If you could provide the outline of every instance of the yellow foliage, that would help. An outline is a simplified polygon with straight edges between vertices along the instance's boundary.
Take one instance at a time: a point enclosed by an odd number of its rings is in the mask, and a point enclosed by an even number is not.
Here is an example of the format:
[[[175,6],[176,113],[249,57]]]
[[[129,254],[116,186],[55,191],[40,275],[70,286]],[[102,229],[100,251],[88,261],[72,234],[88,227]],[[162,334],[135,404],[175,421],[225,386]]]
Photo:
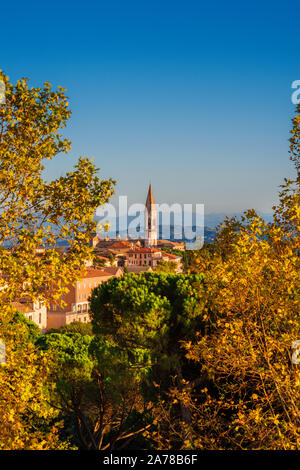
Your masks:
[[[161,450],[169,438],[181,449],[300,449],[300,365],[293,364],[291,358],[291,346],[294,340],[300,339],[299,304],[300,299],[299,250],[300,200],[299,183],[300,120],[298,119],[291,147],[293,160],[296,164],[297,178],[295,182],[286,180],[281,189],[279,206],[274,208],[274,221],[268,224],[252,210],[247,212],[241,221],[234,218],[226,220],[219,229],[217,239],[211,251],[201,250],[195,253],[191,270],[205,274],[205,291],[201,290],[205,303],[204,328],[192,345],[190,341],[185,344],[186,356],[198,368],[199,380],[207,386],[198,390],[197,387],[187,389],[188,394],[176,388],[170,394],[174,404],[174,397],[187,408],[189,418],[185,421],[176,417],[176,409],[169,403],[168,407],[161,404],[155,409],[162,423],[155,441]]]

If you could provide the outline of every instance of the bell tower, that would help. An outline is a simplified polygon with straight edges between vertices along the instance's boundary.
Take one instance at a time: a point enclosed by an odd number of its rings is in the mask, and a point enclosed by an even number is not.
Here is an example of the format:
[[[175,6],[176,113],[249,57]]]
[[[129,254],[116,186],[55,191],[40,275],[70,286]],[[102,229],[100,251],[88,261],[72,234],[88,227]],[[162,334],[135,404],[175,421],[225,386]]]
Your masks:
[[[156,206],[154,200],[151,184],[150,183],[146,202],[145,215],[145,247],[153,247],[157,245],[157,215]]]

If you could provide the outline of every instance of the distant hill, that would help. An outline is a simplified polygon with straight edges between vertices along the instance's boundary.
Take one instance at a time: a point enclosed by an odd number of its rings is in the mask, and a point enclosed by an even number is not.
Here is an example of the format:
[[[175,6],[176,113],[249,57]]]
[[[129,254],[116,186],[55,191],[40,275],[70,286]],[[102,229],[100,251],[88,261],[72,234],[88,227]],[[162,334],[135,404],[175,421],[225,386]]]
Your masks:
[[[226,216],[230,217],[230,218],[235,216],[239,218],[244,214],[241,212],[237,213],[227,213],[229,214],[221,213],[204,214],[205,225],[212,228],[216,228],[226,217]],[[272,214],[260,212],[258,210],[258,215],[259,215],[268,223],[272,221]]]
[[[196,229],[195,224],[186,228],[185,231],[192,231],[195,235],[193,240],[185,237],[181,226],[172,224],[172,216],[170,226],[159,224],[158,229],[158,239],[165,239],[188,242],[190,241],[194,242],[203,236],[203,226]],[[240,218],[243,214],[241,213],[232,213],[228,214],[222,213],[218,213],[214,214],[204,214],[204,242],[213,242],[216,236],[216,228],[227,216]],[[105,235],[112,238],[116,235],[126,239],[127,235],[127,232],[123,230],[119,231],[119,227],[120,225],[124,227],[124,219],[121,225],[118,217],[113,221],[112,226],[116,227],[116,231],[108,230]],[[142,223],[137,230],[139,233],[138,238],[144,238],[144,228]],[[260,213],[258,214],[263,217],[266,222],[270,222],[272,219],[272,215]],[[127,223],[129,225],[136,218],[133,216],[128,216]],[[195,215],[194,213],[191,220],[195,221]]]

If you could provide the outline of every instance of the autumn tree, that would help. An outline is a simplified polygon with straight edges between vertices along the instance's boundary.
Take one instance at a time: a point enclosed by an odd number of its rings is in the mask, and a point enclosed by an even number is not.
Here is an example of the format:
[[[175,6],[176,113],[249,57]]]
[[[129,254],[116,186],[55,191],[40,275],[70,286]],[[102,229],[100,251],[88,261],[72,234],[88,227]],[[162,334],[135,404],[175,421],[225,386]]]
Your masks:
[[[138,276],[134,274],[126,274],[119,278],[113,278],[93,290],[90,301],[90,307],[94,333],[104,339],[109,339],[112,343],[128,350],[132,357],[132,361],[138,364],[147,366],[158,362],[171,370],[180,362],[180,340],[191,335],[195,324],[201,325],[203,308],[198,290],[203,288],[203,275],[164,274],[153,272],[145,272]]]
[[[26,78],[13,85],[2,72],[0,78],[5,82],[6,100],[0,107],[0,296],[0,338],[6,342],[7,356],[6,366],[0,368],[0,391],[1,403],[6,402],[0,409],[0,420],[7,423],[6,430],[0,429],[0,445],[5,448],[30,448],[29,434],[32,427],[21,417],[36,409],[33,398],[37,392],[43,412],[46,398],[41,385],[37,384],[38,372],[41,368],[41,358],[32,345],[26,343],[27,353],[14,347],[22,341],[17,330],[7,328],[15,313],[11,302],[24,298],[32,302],[39,301],[47,305],[51,302],[58,303],[67,290],[67,285],[80,276],[84,260],[91,257],[90,239],[95,227],[94,213],[98,206],[108,201],[113,191],[113,181],[100,179],[92,162],[86,158],[80,158],[73,171],[52,181],[45,180],[43,176],[47,161],[62,153],[68,153],[71,141],[63,137],[61,133],[70,115],[65,89],[53,90],[48,82],[42,87],[30,87]],[[32,447],[43,446],[44,438],[36,433],[36,442],[32,439]],[[58,241],[68,242],[69,249],[63,253],[57,249]],[[23,382],[16,379],[22,375],[27,384],[26,392],[22,393]],[[18,408],[23,412],[15,413],[18,398]],[[33,367],[31,376],[29,364]],[[15,416],[12,421],[7,416]]]
[[[63,88],[53,91],[49,83],[45,83],[43,88],[28,87],[28,80],[23,79],[14,86],[4,77],[6,84],[6,101],[0,108],[0,211],[1,215],[0,228],[0,267],[2,274],[1,300],[10,301],[24,294],[47,301],[46,293],[51,295],[52,300],[58,299],[64,294],[67,283],[76,279],[84,259],[91,256],[90,240],[96,225],[94,217],[95,210],[98,206],[107,202],[112,193],[112,180],[100,180],[92,162],[85,158],[80,158],[73,171],[52,181],[45,181],[43,174],[46,161],[52,159],[60,153],[67,153],[71,146],[70,141],[60,134],[70,116],[67,99]],[[59,240],[70,244],[67,253],[60,253],[56,248]],[[47,248],[40,256],[35,255],[37,246]]]

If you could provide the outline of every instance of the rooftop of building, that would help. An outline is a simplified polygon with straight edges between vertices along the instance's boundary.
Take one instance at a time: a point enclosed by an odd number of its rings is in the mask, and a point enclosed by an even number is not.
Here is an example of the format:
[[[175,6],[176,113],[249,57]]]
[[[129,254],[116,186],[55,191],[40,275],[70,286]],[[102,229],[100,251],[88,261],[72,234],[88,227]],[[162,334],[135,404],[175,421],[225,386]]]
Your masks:
[[[120,241],[115,243],[111,245],[110,244],[110,248],[127,248],[133,246],[133,243],[132,242],[124,241]]]
[[[149,266],[127,266],[127,270],[129,273],[140,274],[142,272],[148,272],[152,271],[152,268]]]

